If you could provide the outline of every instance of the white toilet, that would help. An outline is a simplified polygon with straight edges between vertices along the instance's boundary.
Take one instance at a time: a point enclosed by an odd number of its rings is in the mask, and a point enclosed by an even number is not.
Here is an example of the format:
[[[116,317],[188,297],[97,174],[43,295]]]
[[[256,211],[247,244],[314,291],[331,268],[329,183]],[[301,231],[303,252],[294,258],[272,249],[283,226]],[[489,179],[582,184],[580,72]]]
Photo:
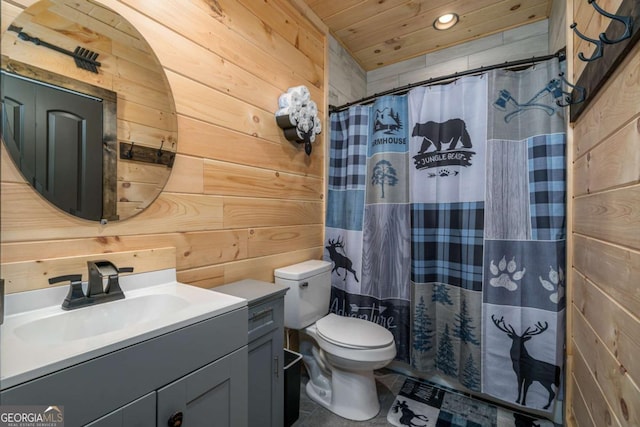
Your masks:
[[[383,367],[393,360],[396,354],[396,348],[393,336],[388,330],[372,322],[356,318],[328,314],[331,289],[331,272],[332,264],[325,261],[311,260],[275,270],[275,283],[290,287],[285,296],[285,327],[303,332],[300,337],[300,348],[310,379],[306,387],[307,393],[311,399],[338,415],[348,419],[360,421],[371,419],[377,415],[380,409],[373,371]]]

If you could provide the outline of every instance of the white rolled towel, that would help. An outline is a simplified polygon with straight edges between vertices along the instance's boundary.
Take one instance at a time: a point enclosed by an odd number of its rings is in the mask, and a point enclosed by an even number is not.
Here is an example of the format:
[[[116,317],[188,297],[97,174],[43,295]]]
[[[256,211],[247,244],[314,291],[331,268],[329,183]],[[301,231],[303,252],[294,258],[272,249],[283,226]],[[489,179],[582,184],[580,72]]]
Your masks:
[[[305,86],[302,85],[298,86],[292,87],[287,90],[287,93],[298,93],[300,96],[301,101],[302,99],[302,103],[306,103],[310,101],[310,93],[309,89]]]
[[[304,118],[300,120],[297,127],[305,133],[309,132],[312,128],[312,124],[310,120],[308,118]]]
[[[312,100],[310,100],[307,105],[307,107],[311,116],[317,116],[318,112],[317,104]]]
[[[296,91],[291,92],[287,92],[279,96],[278,104],[280,109],[296,107],[297,108],[301,107],[303,103],[302,95]]]
[[[300,119],[304,120],[308,120],[309,119],[313,116],[311,116],[309,110],[307,107],[303,106],[299,112],[299,115]]]

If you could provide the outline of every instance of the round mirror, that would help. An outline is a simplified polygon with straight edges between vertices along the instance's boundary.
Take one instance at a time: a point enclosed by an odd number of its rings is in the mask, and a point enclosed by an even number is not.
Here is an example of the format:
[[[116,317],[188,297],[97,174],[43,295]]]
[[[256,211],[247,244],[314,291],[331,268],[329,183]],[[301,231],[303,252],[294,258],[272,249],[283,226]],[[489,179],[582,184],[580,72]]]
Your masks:
[[[177,148],[177,124],[174,101],[164,70],[151,48],[140,33],[120,15],[92,0],[42,0],[24,10],[2,36],[2,122],[3,156],[9,156],[34,189],[58,208],[77,217],[104,222],[129,218],[144,210],[160,193],[169,177]]]

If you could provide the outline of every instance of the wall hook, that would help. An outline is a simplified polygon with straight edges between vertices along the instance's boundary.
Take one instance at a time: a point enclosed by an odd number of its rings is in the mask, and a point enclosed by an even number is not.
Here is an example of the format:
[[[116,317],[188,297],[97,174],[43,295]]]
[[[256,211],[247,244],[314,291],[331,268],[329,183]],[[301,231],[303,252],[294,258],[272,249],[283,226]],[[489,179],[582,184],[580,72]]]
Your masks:
[[[596,50],[590,58],[586,58],[582,52],[579,52],[578,55],[579,59],[585,62],[590,62],[595,60],[599,58],[603,55],[603,42],[600,40],[592,39],[587,37],[579,31],[577,29],[577,23],[573,22],[570,26],[579,38],[596,45]]]
[[[161,145],[157,152],[157,156],[160,157],[162,157],[163,153],[162,149],[165,141],[164,142],[164,137],[161,141]]]
[[[562,91],[563,99],[557,99],[556,104],[561,107],[565,107],[571,105],[578,104],[582,102],[586,99],[586,88],[579,86],[571,84],[564,76],[564,72],[560,72],[559,76],[563,84],[567,85],[570,91]],[[572,90],[576,90],[579,95],[574,101],[572,94]]]
[[[124,154],[125,158],[130,159],[134,158],[133,157],[133,147],[135,143],[135,141],[132,141],[129,150],[125,153]]]
[[[606,17],[619,22],[623,23],[625,26],[625,31],[623,35],[616,39],[612,40],[608,38],[604,32],[599,35],[599,39],[603,42],[607,44],[614,44],[631,37],[632,30],[633,24],[633,20],[631,16],[619,16],[608,12],[604,10],[597,4],[595,0],[588,0],[588,3],[592,5],[596,10],[597,12]]]

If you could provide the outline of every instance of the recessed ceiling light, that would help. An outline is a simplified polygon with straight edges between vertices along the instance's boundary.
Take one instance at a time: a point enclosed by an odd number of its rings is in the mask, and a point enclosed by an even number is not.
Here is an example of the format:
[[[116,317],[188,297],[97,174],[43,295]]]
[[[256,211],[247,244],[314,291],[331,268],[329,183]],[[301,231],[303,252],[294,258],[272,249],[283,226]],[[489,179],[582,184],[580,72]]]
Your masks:
[[[459,18],[457,14],[453,13],[448,13],[441,16],[434,21],[433,27],[438,30],[445,30],[450,28],[454,26],[458,22]]]

